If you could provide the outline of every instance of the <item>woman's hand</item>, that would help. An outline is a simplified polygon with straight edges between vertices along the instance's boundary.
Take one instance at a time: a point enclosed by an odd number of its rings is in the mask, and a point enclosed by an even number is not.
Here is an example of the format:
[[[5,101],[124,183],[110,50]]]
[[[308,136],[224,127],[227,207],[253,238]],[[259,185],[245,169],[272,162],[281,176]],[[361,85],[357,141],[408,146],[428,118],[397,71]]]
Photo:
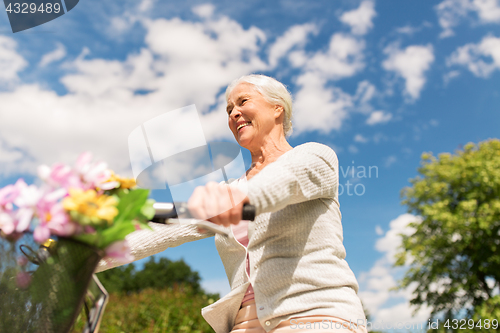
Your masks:
[[[249,202],[248,198],[242,191],[235,187],[224,184],[219,184],[215,182],[209,182],[204,186],[200,186],[195,189],[188,202],[188,208],[193,216],[198,219],[207,220],[220,225],[227,227],[231,224],[238,224],[242,218],[243,205]]]

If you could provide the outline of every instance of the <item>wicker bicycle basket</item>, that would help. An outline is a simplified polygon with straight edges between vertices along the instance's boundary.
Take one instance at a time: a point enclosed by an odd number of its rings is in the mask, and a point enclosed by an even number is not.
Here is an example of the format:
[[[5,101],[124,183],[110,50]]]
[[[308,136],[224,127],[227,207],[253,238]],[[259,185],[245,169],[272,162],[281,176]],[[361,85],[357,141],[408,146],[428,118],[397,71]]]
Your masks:
[[[81,309],[86,292],[96,267],[103,255],[102,251],[73,240],[59,237],[51,248],[45,248],[34,242],[31,234],[26,234],[15,242],[9,242],[0,238],[0,332],[23,333],[64,333],[69,332]]]

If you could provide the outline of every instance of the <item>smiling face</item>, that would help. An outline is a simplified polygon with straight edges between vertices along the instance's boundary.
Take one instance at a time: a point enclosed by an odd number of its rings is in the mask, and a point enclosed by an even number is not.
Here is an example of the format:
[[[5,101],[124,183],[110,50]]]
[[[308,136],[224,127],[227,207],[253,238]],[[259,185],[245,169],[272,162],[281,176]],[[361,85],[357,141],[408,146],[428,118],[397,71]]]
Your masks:
[[[231,92],[228,97],[226,110],[229,116],[228,123],[231,130],[235,138],[242,147],[252,150],[252,148],[258,148],[262,146],[266,138],[273,132],[282,130],[282,121],[283,107],[271,104],[256,90],[252,84],[244,82],[237,85]]]

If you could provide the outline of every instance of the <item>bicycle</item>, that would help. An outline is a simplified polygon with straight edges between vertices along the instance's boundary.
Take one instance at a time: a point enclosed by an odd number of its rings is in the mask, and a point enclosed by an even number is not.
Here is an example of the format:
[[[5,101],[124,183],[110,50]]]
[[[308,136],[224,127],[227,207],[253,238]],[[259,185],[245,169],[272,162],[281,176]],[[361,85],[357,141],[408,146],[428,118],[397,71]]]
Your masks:
[[[66,333],[70,331],[83,307],[86,316],[84,329],[82,333],[98,333],[105,309],[109,301],[109,295],[95,274],[91,271],[92,276],[87,283],[83,291],[84,297],[78,300],[72,298],[70,309],[64,309],[73,313],[65,317],[63,324],[53,323],[60,319],[56,312],[61,311],[57,304],[60,299],[50,299],[54,294],[47,293],[48,299],[42,299],[39,303],[37,297],[33,297],[18,289],[19,294],[27,297],[21,299],[20,304],[24,306],[24,311],[18,309],[19,319],[27,321],[18,325],[19,329],[9,330],[13,333],[39,332],[56,333]],[[192,225],[229,237],[227,230],[222,227],[211,222],[192,219],[189,215],[186,203],[154,203],[156,213],[151,222],[165,224]],[[44,263],[52,257],[57,249],[57,241],[50,240],[40,246],[36,252],[31,247],[36,245],[31,239],[29,245],[22,244],[18,247],[33,267],[38,266],[34,271],[29,272],[32,277],[39,278],[44,277],[36,272],[43,271]],[[255,220],[255,207],[247,204],[243,209],[243,220]],[[50,277],[57,280],[58,276],[54,275]],[[14,299],[18,295],[8,295]],[[76,284],[74,288],[83,287]],[[0,294],[3,292],[0,287]],[[63,304],[68,305],[68,301]],[[0,306],[0,315],[2,310]]]

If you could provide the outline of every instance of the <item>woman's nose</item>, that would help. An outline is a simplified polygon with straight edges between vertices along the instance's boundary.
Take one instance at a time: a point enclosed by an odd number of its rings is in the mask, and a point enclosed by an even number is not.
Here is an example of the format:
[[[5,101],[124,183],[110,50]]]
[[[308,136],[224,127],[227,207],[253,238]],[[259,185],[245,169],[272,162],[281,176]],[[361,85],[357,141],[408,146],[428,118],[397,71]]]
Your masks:
[[[237,120],[241,115],[241,112],[236,108],[234,108],[231,113],[231,117],[233,120]]]

